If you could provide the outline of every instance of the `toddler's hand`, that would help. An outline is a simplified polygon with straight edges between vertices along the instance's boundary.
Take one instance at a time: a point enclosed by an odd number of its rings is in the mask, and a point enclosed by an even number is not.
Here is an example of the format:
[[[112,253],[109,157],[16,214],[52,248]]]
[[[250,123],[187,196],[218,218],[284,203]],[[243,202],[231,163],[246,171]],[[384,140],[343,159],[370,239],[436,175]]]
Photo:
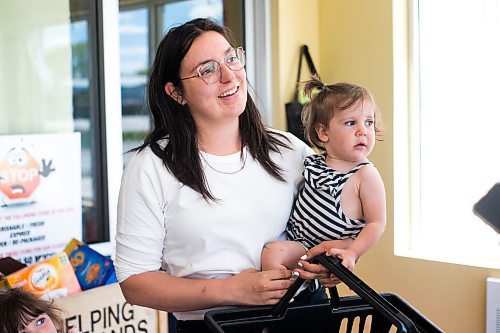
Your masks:
[[[341,259],[342,259],[342,264],[351,271],[353,271],[355,265],[358,258],[357,254],[352,250],[350,249],[344,249],[346,250],[336,248],[332,248],[325,253],[328,255],[335,256]]]

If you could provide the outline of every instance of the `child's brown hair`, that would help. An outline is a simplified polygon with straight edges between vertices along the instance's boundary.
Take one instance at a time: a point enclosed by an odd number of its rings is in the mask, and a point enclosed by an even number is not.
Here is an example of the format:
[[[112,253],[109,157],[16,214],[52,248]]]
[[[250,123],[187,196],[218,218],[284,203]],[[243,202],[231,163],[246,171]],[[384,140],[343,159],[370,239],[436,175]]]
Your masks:
[[[63,321],[61,318],[61,310],[54,305],[52,301],[46,301],[36,297],[32,294],[17,288],[0,288],[0,332],[5,333],[17,333],[22,330],[32,321],[44,313],[48,315],[52,321],[58,332],[64,332],[63,327]]]
[[[302,113],[302,122],[304,126],[304,134],[308,141],[320,150],[325,151],[324,144],[319,138],[316,130],[321,125],[328,129],[330,121],[336,112],[348,109],[359,101],[371,100],[375,106],[374,125],[376,135],[380,133],[381,118],[373,96],[367,89],[355,84],[342,82],[326,85],[317,76],[313,76],[311,80],[305,82],[304,91],[307,96],[311,98],[310,102],[304,106]]]

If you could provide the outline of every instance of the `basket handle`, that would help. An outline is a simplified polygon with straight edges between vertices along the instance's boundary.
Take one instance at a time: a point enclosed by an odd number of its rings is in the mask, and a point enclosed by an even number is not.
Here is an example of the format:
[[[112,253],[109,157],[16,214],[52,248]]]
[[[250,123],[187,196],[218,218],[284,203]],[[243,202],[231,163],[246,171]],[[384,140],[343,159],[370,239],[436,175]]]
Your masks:
[[[348,286],[352,290],[377,310],[395,326],[397,327],[397,332],[407,332],[409,333],[418,332],[418,330],[414,323],[406,316],[389,302],[361,280],[352,272],[342,265],[341,261],[338,257],[326,256],[324,253],[313,258],[312,262],[321,264]]]
[[[396,327],[398,333],[415,333],[419,332],[414,323],[406,316],[389,302],[366,284],[353,273],[343,266],[340,259],[336,257],[328,256],[322,254],[315,257],[310,261],[313,263],[319,263],[326,267],[330,272],[334,274],[352,290],[371,305],[375,309],[391,322]],[[272,308],[272,317],[283,317],[287,310],[290,301],[303,283],[304,279],[298,277],[280,301]],[[337,288],[330,288],[331,296],[330,303],[333,311],[337,310],[340,305]]]
[[[273,317],[281,317],[285,314],[291,299],[292,299],[304,282],[305,280],[299,277],[298,277],[287,291],[280,301],[273,307],[272,314]],[[340,307],[340,298],[336,287],[332,287],[334,288],[329,288],[330,294],[330,303],[332,310],[338,310]]]
[[[297,277],[293,284],[290,287],[280,301],[273,307],[272,314],[273,317],[282,317],[285,313],[291,300],[295,294],[299,289],[305,280],[299,277]]]

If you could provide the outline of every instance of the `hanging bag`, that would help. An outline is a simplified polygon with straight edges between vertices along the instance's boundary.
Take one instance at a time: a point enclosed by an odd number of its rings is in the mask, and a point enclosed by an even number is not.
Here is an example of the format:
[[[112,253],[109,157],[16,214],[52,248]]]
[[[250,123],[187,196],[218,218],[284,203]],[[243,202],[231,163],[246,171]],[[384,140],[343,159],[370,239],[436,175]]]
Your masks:
[[[287,124],[288,131],[290,132],[306,143],[309,144],[304,135],[304,127],[302,123],[301,116],[302,110],[304,105],[299,99],[300,87],[301,69],[303,57],[305,57],[308,67],[310,74],[320,76],[317,72],[309,52],[307,45],[303,45],[300,50],[300,53],[298,69],[294,98],[292,102],[286,103],[285,108]]]

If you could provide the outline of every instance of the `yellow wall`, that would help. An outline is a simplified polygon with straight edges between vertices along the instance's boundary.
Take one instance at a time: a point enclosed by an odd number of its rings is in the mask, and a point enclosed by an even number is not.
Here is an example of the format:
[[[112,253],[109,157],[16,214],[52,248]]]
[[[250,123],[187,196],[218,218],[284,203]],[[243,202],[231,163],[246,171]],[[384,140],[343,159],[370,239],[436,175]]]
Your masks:
[[[273,107],[275,111],[274,116],[275,127],[282,129],[286,129],[285,112],[284,114],[285,103],[293,100],[296,79],[297,75],[300,47],[305,44],[307,44],[316,67],[319,67],[319,45],[318,4],[318,0],[277,0],[279,1],[272,1],[273,18],[272,16],[273,32],[272,40],[273,50],[273,77],[278,79],[273,80],[274,84],[273,90],[275,95]],[[302,66],[301,74],[303,79],[307,79],[309,72],[304,59]]]
[[[387,191],[388,226],[383,237],[376,247],[361,260],[356,268],[356,274],[377,291],[390,291],[396,293],[447,332],[464,333],[485,332],[485,281],[488,276],[500,277],[500,271],[400,257],[394,255],[394,221],[393,142],[392,128],[393,122],[393,32],[392,21],[393,1],[389,0],[368,1],[364,0],[328,0],[306,1],[274,0],[273,5],[275,60],[275,110],[279,111],[275,118],[277,128],[285,128],[283,105],[292,98],[298,55],[298,47],[305,43],[309,45],[322,79],[327,82],[348,81],[359,83],[372,91],[381,110],[384,123],[384,142],[378,142],[371,158],[381,172]],[[397,4],[403,0],[394,0]]]

